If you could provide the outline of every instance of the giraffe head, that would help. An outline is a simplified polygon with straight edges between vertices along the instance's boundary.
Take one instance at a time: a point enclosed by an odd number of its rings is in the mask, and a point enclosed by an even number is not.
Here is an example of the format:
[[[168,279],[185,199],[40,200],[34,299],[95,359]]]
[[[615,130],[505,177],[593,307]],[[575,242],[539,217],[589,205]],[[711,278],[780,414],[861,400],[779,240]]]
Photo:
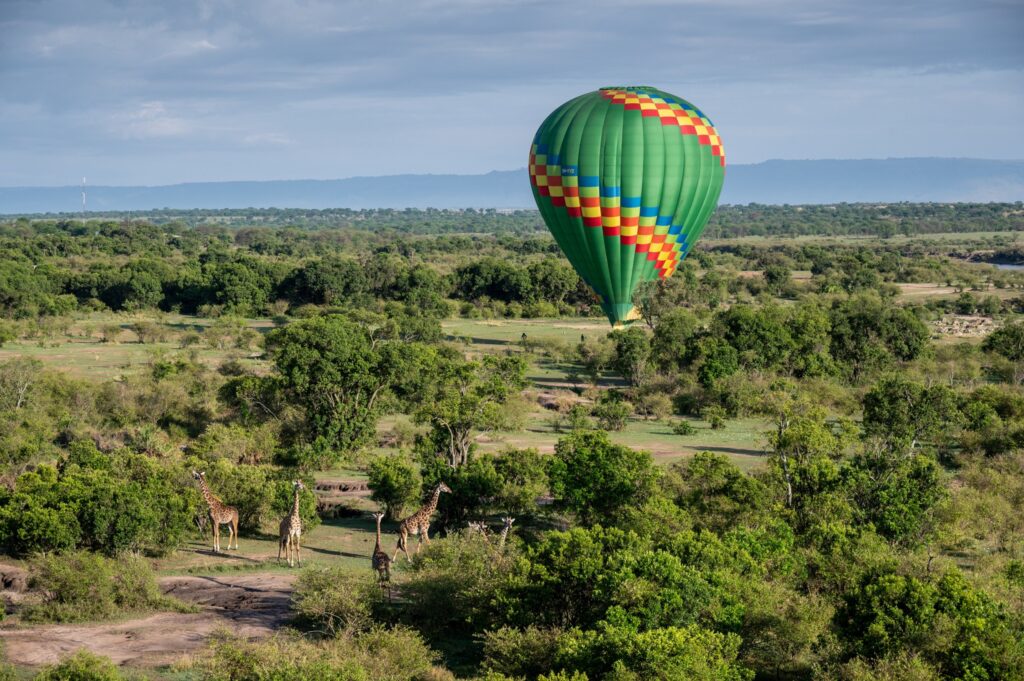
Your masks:
[[[378,521],[382,520],[385,515],[385,513],[381,512],[375,512],[372,514],[375,520]]]
[[[437,487],[437,489],[441,492],[453,493],[452,492],[452,491],[444,482],[440,482]]]
[[[294,480],[293,483],[293,488],[296,490],[304,490],[305,486],[301,480]]]
[[[515,519],[514,517],[503,517],[502,520],[506,528],[511,528],[512,524],[514,523]]]
[[[198,481],[198,480],[205,481],[205,472],[198,472],[194,470],[192,470],[192,475],[194,479]]]

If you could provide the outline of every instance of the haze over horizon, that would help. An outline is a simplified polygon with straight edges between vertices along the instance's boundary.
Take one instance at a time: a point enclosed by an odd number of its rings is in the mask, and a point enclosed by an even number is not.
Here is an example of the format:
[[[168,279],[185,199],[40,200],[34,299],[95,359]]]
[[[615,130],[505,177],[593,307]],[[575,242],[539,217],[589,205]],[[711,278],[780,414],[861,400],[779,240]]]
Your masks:
[[[684,97],[706,110],[722,133],[730,164],[750,164],[772,159],[818,159],[930,157],[1024,160],[1024,42],[1024,11],[1017,2],[835,2],[665,2],[474,2],[463,0],[428,2],[334,3],[291,0],[160,2],[103,0],[85,5],[67,0],[8,0],[0,4],[0,89],[0,186],[55,186],[77,184],[84,175],[91,185],[161,185],[187,182],[343,178],[417,173],[468,174],[523,167],[530,138],[547,113],[572,96],[610,84],[651,84]]]

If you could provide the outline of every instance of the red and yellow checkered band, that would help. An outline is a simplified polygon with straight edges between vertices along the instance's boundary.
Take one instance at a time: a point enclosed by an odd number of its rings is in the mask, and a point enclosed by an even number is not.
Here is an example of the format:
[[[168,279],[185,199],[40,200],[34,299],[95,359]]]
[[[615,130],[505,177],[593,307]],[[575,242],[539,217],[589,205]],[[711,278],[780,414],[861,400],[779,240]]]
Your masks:
[[[599,92],[616,104],[622,104],[626,110],[640,110],[643,117],[658,117],[662,124],[668,126],[677,126],[683,135],[696,135],[699,143],[710,147],[712,154],[720,159],[721,166],[725,167],[725,156],[721,141],[712,123],[698,110],[676,101],[645,93],[627,90],[607,89]]]

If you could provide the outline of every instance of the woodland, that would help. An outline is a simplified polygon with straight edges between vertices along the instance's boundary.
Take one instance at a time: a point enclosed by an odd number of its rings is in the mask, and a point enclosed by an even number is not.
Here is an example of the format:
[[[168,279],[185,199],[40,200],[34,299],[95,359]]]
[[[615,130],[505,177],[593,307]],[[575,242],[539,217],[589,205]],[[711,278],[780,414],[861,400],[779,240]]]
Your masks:
[[[610,329],[594,295],[569,266],[533,211],[162,211],[144,215],[0,217],[0,544],[6,656],[0,679],[242,679],[625,681],[655,679],[1024,680],[1024,269],[1022,204],[842,205],[830,206],[726,206],[716,212],[700,244],[670,279],[643,285],[634,298],[641,319],[624,329]],[[49,638],[108,622],[131,623],[156,613],[184,622],[214,616],[207,602],[174,595],[173,580],[258,578],[282,579],[287,591],[280,622],[256,637],[226,625],[170,658],[126,660],[85,645],[40,664],[18,657],[13,641],[45,627]]]

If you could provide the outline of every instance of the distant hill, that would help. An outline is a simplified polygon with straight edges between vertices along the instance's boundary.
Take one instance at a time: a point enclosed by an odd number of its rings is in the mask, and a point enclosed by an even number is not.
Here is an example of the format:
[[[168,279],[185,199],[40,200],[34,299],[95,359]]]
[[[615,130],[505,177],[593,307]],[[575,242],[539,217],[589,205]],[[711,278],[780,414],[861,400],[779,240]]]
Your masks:
[[[98,211],[163,209],[268,208],[518,208],[533,207],[525,169],[510,171],[495,171],[481,175],[403,175],[327,180],[261,181],[189,183],[148,187],[88,186],[88,209]],[[849,202],[975,202],[1024,200],[1024,161],[929,158],[907,158],[876,160],[776,160],[747,165],[729,165],[721,203],[810,204]],[[0,214],[78,212],[81,205],[80,186],[0,188]]]

